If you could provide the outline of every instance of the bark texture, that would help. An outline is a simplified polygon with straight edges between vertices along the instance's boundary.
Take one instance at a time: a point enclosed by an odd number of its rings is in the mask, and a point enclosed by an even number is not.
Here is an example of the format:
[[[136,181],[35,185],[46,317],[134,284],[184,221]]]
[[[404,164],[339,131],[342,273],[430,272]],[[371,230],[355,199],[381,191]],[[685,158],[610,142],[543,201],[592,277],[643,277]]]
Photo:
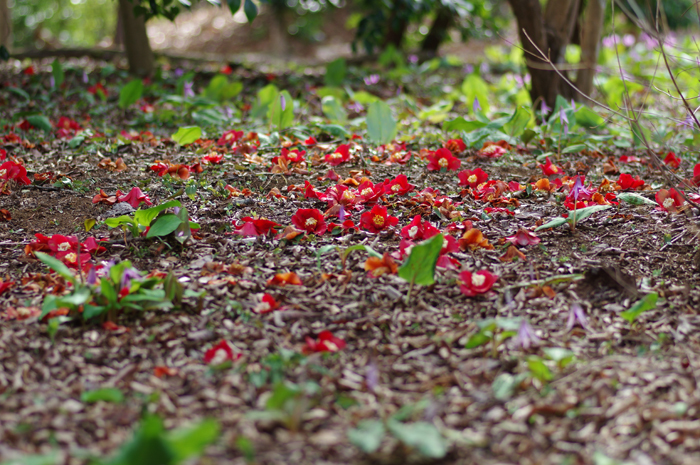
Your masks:
[[[133,9],[134,5],[128,0],[119,0],[121,18],[124,32],[123,36],[125,48],[129,65],[129,69],[131,73],[142,77],[151,75],[154,70],[154,56],[147,35],[144,16],[135,16]]]
[[[454,13],[447,8],[444,7],[439,9],[427,35],[421,44],[421,51],[435,55],[437,54],[440,45],[444,40],[452,23]]]

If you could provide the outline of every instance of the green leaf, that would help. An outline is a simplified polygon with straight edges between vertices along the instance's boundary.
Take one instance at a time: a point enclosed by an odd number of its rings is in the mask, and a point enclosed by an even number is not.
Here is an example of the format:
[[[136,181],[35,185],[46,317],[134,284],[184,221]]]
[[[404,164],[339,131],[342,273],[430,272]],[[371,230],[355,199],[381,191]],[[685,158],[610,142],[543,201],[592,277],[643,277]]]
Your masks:
[[[98,316],[107,311],[107,307],[101,306],[94,306],[89,304],[83,305],[83,311],[82,315],[85,320],[88,320],[96,316]]]
[[[116,304],[118,297],[117,291],[114,287],[113,283],[112,283],[107,279],[102,279],[100,282],[100,286],[103,296],[107,299],[110,304]]]
[[[173,140],[177,143],[182,146],[190,144],[194,142],[202,137],[202,129],[198,126],[187,126],[183,127],[180,127],[176,133],[171,136]]]
[[[574,144],[576,145],[572,145],[565,148],[560,152],[563,154],[574,153],[578,153],[587,148],[588,148],[587,145],[583,144]]]
[[[336,98],[332,96],[327,96],[322,98],[322,110],[325,116],[332,122],[336,123],[343,124],[347,123],[347,114],[344,108]]]
[[[553,379],[553,375],[549,369],[541,358],[536,356],[530,356],[527,360],[528,367],[533,377],[543,382],[549,381]]]
[[[596,205],[584,208],[573,211],[570,211],[567,221],[571,222],[575,221],[577,223],[597,212],[607,210],[613,207],[610,205]]]
[[[120,91],[119,100],[118,104],[120,108],[125,109],[138,101],[141,97],[143,93],[144,86],[143,81],[139,79],[135,79],[126,84]]]
[[[503,127],[503,131],[509,135],[514,138],[518,137],[522,134],[526,127],[529,123],[531,119],[531,115],[529,111],[523,107],[518,107],[514,113],[511,118]]]
[[[574,356],[574,353],[570,350],[562,348],[553,347],[549,348],[544,348],[542,349],[546,356],[551,360],[558,362]]]
[[[470,337],[465,346],[466,349],[471,349],[482,346],[488,343],[492,340],[492,335],[493,335],[491,331],[479,331]]]
[[[55,87],[57,88],[61,86],[65,80],[65,76],[63,68],[59,60],[55,59],[52,63],[51,68],[52,66],[52,73],[54,80]]]
[[[326,67],[326,73],[324,77],[324,81],[327,86],[333,87],[337,87],[341,86],[346,76],[347,70],[347,66],[345,58],[339,58],[335,60],[328,63]]]
[[[158,218],[154,224],[150,228],[147,234],[146,238],[165,236],[175,231],[182,222],[183,221],[174,214],[167,214]]]
[[[605,121],[603,118],[587,106],[581,106],[576,110],[575,116],[576,124],[588,130],[600,128],[604,125]]]
[[[618,194],[617,198],[626,202],[633,205],[651,205],[655,206],[658,204],[653,200],[649,199],[641,195],[632,193],[623,192]]]
[[[378,258],[382,258],[383,255],[373,249],[369,246],[361,244],[351,246],[344,249],[342,255],[343,259],[346,259],[349,254],[353,251],[358,250],[365,251],[371,256]]]
[[[388,428],[395,437],[407,445],[416,448],[419,452],[427,457],[440,459],[447,455],[448,445],[446,440],[432,423],[422,421],[411,423],[402,423],[392,419],[387,422]]]
[[[495,378],[492,384],[492,390],[496,399],[502,401],[510,399],[513,395],[517,387],[521,381],[519,378],[508,373],[502,373]]]
[[[371,420],[363,420],[358,423],[357,427],[349,430],[348,433],[348,438],[351,443],[359,448],[366,453],[373,453],[379,448],[385,435],[385,428],[382,422],[378,420]]]
[[[488,113],[489,109],[489,88],[487,83],[479,76],[475,74],[469,74],[462,83],[461,89],[466,98],[467,107],[471,110],[475,99],[478,98],[481,107],[484,114]]]
[[[568,219],[566,218],[559,217],[554,219],[549,222],[542,225],[534,229],[536,230],[533,231],[537,231],[542,229],[553,228],[560,226],[566,223],[567,223]]]
[[[164,427],[161,419],[154,415],[149,415],[142,419],[141,425],[130,441],[125,445],[121,447],[116,457],[106,463],[106,465],[152,465],[156,464],[167,465],[173,465],[175,462],[175,453],[164,436]]]
[[[62,462],[60,454],[58,450],[56,450],[46,454],[38,455],[24,455],[15,459],[9,459],[0,463],[0,465],[56,465]]]
[[[268,117],[270,124],[274,126],[279,130],[284,129],[292,125],[294,115],[293,112],[294,102],[290,94],[285,89],[284,91],[279,92],[276,98],[271,103],[268,110]]]
[[[48,118],[42,115],[31,115],[27,116],[26,120],[33,126],[43,130],[46,132],[51,132],[53,128]]]
[[[336,124],[320,124],[318,127],[321,131],[329,134],[334,137],[341,138],[349,138],[350,134],[344,127]]]
[[[445,122],[443,125],[443,130],[448,132],[453,131],[459,131],[470,132],[484,127],[488,124],[483,122],[477,121],[467,121],[461,116],[453,120]]]
[[[251,0],[245,0],[244,7],[244,12],[246,17],[249,22],[252,22],[256,17],[258,13],[258,11],[257,7],[253,1]]]
[[[275,99],[279,97],[279,89],[273,84],[269,84],[258,91],[256,101],[250,112],[251,118],[258,119],[266,115],[270,106]]]
[[[61,297],[56,301],[59,306],[66,306],[78,307],[86,303],[91,300],[92,296],[91,290],[87,287],[81,285],[75,289],[72,293]]]
[[[21,89],[17,87],[8,87],[7,90],[12,93],[23,98],[30,101],[30,97],[28,93],[22,89]]]
[[[34,252],[35,256],[42,262],[58,274],[66,279],[72,283],[76,283],[76,279],[74,273],[62,262],[54,257],[42,252]]]
[[[241,4],[241,0],[227,0],[227,3],[232,15],[236,15],[235,14],[240,8]]]
[[[175,455],[174,463],[178,463],[192,457],[202,455],[206,446],[214,442],[218,438],[220,431],[220,426],[218,421],[214,419],[206,419],[198,424],[187,428],[182,428],[169,433],[168,432],[167,439]]]
[[[658,293],[654,292],[648,294],[642,299],[635,303],[629,310],[621,312],[620,315],[631,324],[635,321],[638,316],[645,311],[654,309],[656,306],[658,298]]]
[[[398,274],[401,278],[409,282],[424,285],[429,285],[434,283],[434,275],[437,261],[444,242],[444,238],[442,234],[437,234],[431,238],[416,245],[412,248],[409,256],[399,269]]]
[[[176,207],[180,207],[183,205],[177,200],[171,200],[169,202],[143,210],[137,210],[134,214],[134,220],[139,224],[143,226],[150,226],[152,221],[157,217],[159,213],[169,208]]]
[[[113,403],[122,403],[125,399],[123,394],[121,390],[114,388],[102,388],[98,389],[89,391],[84,391],[81,395],[81,401],[87,403],[95,403],[99,401],[103,401]]]
[[[390,143],[395,137],[397,133],[397,123],[392,114],[391,109],[388,104],[383,101],[377,101],[369,105],[366,118],[367,128],[369,139],[373,142],[380,145]]]

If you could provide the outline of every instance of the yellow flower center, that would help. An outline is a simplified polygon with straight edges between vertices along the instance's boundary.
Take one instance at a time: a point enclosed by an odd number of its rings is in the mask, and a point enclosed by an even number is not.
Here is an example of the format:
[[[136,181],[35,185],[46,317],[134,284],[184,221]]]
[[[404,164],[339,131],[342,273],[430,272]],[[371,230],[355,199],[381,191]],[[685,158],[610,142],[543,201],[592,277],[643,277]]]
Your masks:
[[[330,158],[335,159],[337,159],[342,158],[342,154],[336,152],[330,155]]]
[[[233,138],[233,134],[231,133],[230,133],[226,135],[225,140],[231,140]]]
[[[381,227],[384,225],[385,221],[384,217],[383,217],[380,215],[375,215],[373,218],[373,222],[377,227]]]
[[[4,178],[7,174],[7,170],[5,169],[1,170],[0,171],[0,178]]]
[[[414,226],[410,228],[408,232],[409,237],[413,239],[417,235],[418,231],[418,227],[416,226]]]
[[[445,158],[440,158],[438,161],[439,166],[443,167],[443,168],[448,166],[449,163],[447,159]]]
[[[65,255],[64,259],[69,262],[72,263],[76,263],[77,261],[77,255],[74,253],[70,253],[66,255]]]
[[[558,170],[556,166],[553,165],[549,168],[551,168],[551,172],[553,173],[557,173],[558,171]]]
[[[361,191],[362,196],[363,195],[370,195],[374,192],[373,191],[371,188],[367,188]]]
[[[313,218],[307,218],[305,222],[305,226],[310,227],[315,227],[317,224],[317,220]]]
[[[343,198],[347,200],[353,200],[355,199],[355,195],[351,192],[348,190],[346,190],[343,194]]]
[[[400,191],[401,187],[400,185],[396,184],[395,184],[391,186],[391,190],[394,192],[396,192]]]
[[[473,274],[471,280],[473,285],[477,287],[483,285],[486,279],[487,278],[483,275],[479,274]]]
[[[70,243],[66,242],[63,242],[58,245],[58,250],[62,252],[69,250],[71,247]]]
[[[476,175],[474,174],[473,174],[467,178],[469,183],[473,183],[477,182],[478,179]]]
[[[674,207],[675,203],[673,199],[670,197],[663,201],[663,205],[667,210],[673,207]]]

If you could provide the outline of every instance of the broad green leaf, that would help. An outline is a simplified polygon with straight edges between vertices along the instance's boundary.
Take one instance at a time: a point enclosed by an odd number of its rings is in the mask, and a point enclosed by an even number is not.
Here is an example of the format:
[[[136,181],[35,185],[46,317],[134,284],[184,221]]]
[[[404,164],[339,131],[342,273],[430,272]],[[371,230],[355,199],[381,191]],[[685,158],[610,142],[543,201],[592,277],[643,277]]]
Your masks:
[[[635,303],[629,310],[621,312],[620,315],[631,324],[635,321],[638,316],[645,311],[654,309],[656,306],[658,298],[658,293],[654,292],[648,294],[642,299]]]
[[[261,118],[266,115],[270,106],[275,99],[279,97],[279,89],[273,84],[269,84],[258,91],[256,101],[251,110],[250,115],[252,118],[257,119]]]
[[[571,210],[567,219],[568,222],[576,221],[577,223],[597,212],[607,210],[613,207],[610,205],[596,205],[588,207],[572,211]]]
[[[209,108],[200,111],[196,111],[192,112],[192,117],[195,122],[200,125],[205,126],[215,126],[224,124],[227,120],[227,118],[220,110],[213,108]]]
[[[552,373],[541,358],[536,356],[532,356],[527,359],[528,368],[533,377],[539,380],[544,382],[551,381],[553,377]]]
[[[241,4],[241,0],[227,0],[227,3],[232,15],[236,15],[235,14],[240,8]]]
[[[103,388],[95,390],[86,391],[81,394],[81,401],[87,403],[95,403],[99,401],[102,401],[114,403],[122,403],[124,400],[124,396],[121,390],[114,388]]]
[[[467,121],[461,116],[453,120],[443,123],[443,130],[448,132],[453,131],[459,131],[470,132],[484,127],[488,124],[483,122],[477,121]]]
[[[204,92],[204,96],[212,101],[220,103],[231,99],[238,95],[243,89],[243,84],[237,81],[229,82],[228,77],[223,74],[218,74],[212,78]]]
[[[27,116],[26,120],[33,126],[43,130],[47,132],[51,132],[53,128],[48,118],[42,115],[31,115]]]
[[[71,293],[60,297],[57,301],[58,305],[63,306],[67,305],[74,307],[78,307],[86,303],[92,299],[92,294],[90,289],[84,286],[79,286]]]
[[[220,426],[218,421],[214,419],[206,419],[199,423],[190,427],[178,429],[167,434],[168,441],[175,455],[175,459],[174,463],[178,463],[191,457],[202,455],[206,446],[216,441],[220,433]]]
[[[84,225],[86,232],[88,232],[94,227],[97,222],[96,220],[92,218],[89,218],[84,221]]]
[[[75,283],[76,279],[74,273],[62,262],[60,260],[45,253],[36,251],[38,252],[34,252],[35,256],[43,263],[60,275],[72,283]]]
[[[409,282],[424,285],[429,285],[434,283],[434,275],[437,261],[444,242],[444,238],[442,234],[437,234],[431,238],[412,247],[409,256],[401,266],[398,272],[399,277]]]
[[[577,109],[575,114],[576,124],[586,129],[586,130],[599,129],[604,125],[605,121],[603,118],[587,106],[582,106]]]
[[[465,346],[466,349],[471,349],[482,346],[490,342],[492,338],[493,333],[489,331],[480,331],[469,337],[467,342]]]
[[[587,145],[583,144],[577,144],[569,146],[568,146],[564,148],[561,152],[563,154],[574,153],[578,153],[588,148]]]
[[[373,453],[378,449],[385,435],[385,428],[382,422],[378,420],[373,420],[363,420],[359,422],[356,428],[348,430],[348,438],[351,443],[359,448],[366,453]]]
[[[126,84],[120,91],[119,100],[118,104],[120,108],[125,109],[138,101],[141,97],[143,93],[144,86],[143,81],[139,79],[135,79]]]
[[[108,301],[110,304],[114,304],[117,302],[118,296],[117,292],[113,285],[110,281],[106,279],[102,279],[100,282],[100,288],[103,295]]]
[[[492,384],[492,389],[494,396],[497,400],[504,401],[510,399],[513,395],[517,387],[520,383],[521,379],[508,373],[502,373],[495,378]]]
[[[655,206],[658,204],[653,200],[649,199],[641,195],[632,193],[623,192],[618,194],[617,198],[626,202],[633,205],[651,205]]]
[[[326,72],[324,77],[324,81],[327,86],[334,87],[340,87],[345,79],[347,71],[347,66],[345,58],[337,58],[337,59],[328,63],[326,67]]]
[[[60,454],[58,450],[56,450],[46,454],[36,455],[24,455],[15,459],[10,459],[0,462],[0,465],[56,465],[63,462]]]
[[[122,215],[122,216],[110,218],[105,219],[105,223],[108,227],[113,228],[118,227],[122,225],[126,225],[133,226],[135,223],[134,218],[130,217],[126,215]]]
[[[566,218],[559,217],[554,219],[549,222],[542,225],[534,229],[536,230],[533,231],[537,231],[543,229],[554,228],[562,225],[566,223],[567,223],[567,218]]]
[[[445,101],[441,101],[423,110],[418,114],[418,118],[423,121],[428,121],[434,124],[441,122],[447,118],[449,112],[455,104],[451,101],[447,100]]]
[[[284,129],[292,125],[294,116],[293,112],[294,106],[294,102],[290,94],[285,89],[284,91],[279,92],[275,99],[270,103],[268,111],[268,117],[270,124],[280,130]]]
[[[156,206],[143,210],[137,210],[134,214],[134,220],[139,224],[145,226],[150,226],[152,221],[157,217],[159,213],[169,208],[177,207],[181,207],[183,205],[177,200],[172,200],[163,204]]]
[[[322,110],[325,116],[334,123],[343,124],[347,124],[347,114],[341,103],[333,96],[327,96],[322,98]]]
[[[150,228],[148,232],[146,237],[148,238],[165,236],[175,231],[182,222],[183,221],[174,214],[167,214],[158,218],[155,222]]]
[[[511,118],[503,127],[503,131],[509,135],[514,138],[519,137],[523,132],[529,123],[531,119],[531,115],[529,111],[523,107],[518,107]]]
[[[365,105],[369,105],[378,101],[382,101],[378,97],[368,92],[364,91],[358,91],[351,95],[351,99],[360,104]]]
[[[82,315],[85,320],[88,320],[96,316],[98,316],[107,311],[107,307],[99,306],[95,306],[88,304],[83,306],[83,311]]]
[[[467,102],[466,101],[467,107],[471,110],[473,108],[474,100],[478,98],[483,113],[485,114],[489,112],[489,100],[490,94],[488,85],[481,77],[476,74],[469,74],[462,83],[461,89],[466,98]]]
[[[163,423],[161,419],[154,415],[148,415],[142,419],[141,425],[129,442],[122,446],[117,454],[113,459],[106,462],[106,465],[152,465],[156,464],[169,465],[175,464],[175,459],[176,455],[169,443],[165,437]]]
[[[358,250],[365,251],[370,255],[381,259],[382,255],[369,246],[361,244],[357,245],[351,246],[343,250],[343,256],[344,260],[352,251]]]
[[[30,101],[30,97],[28,93],[22,89],[21,89],[17,87],[8,87],[7,90],[12,93],[23,98]]]
[[[434,424],[423,421],[411,423],[404,423],[391,419],[387,423],[390,432],[398,439],[407,445],[417,449],[421,454],[431,458],[441,459],[447,454],[448,448],[447,440],[442,436]]]
[[[349,138],[350,134],[343,126],[335,124],[322,124],[317,127],[322,131],[329,134],[334,137],[341,138]]]
[[[245,0],[244,5],[244,11],[245,15],[249,22],[252,22],[256,17],[258,13],[258,11],[257,7],[253,1],[251,0]]]
[[[392,114],[391,109],[387,103],[383,101],[378,101],[369,105],[366,120],[369,139],[373,142],[380,145],[390,143],[395,137],[397,133],[397,123]]]
[[[65,74],[62,66],[59,60],[55,59],[52,63],[51,68],[52,66],[52,75],[54,79],[54,84],[56,88],[61,86],[65,80]]]
[[[171,136],[173,140],[177,143],[182,146],[190,144],[194,142],[202,137],[202,129],[198,126],[187,126],[183,127],[180,127],[176,133]]]

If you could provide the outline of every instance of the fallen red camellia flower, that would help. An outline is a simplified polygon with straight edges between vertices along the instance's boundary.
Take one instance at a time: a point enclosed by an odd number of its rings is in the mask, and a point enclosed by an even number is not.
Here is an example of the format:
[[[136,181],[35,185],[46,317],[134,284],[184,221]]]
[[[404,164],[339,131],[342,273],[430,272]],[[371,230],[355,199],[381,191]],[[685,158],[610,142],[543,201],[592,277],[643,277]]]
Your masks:
[[[542,170],[544,176],[559,175],[564,171],[555,165],[550,161],[549,157],[546,157],[545,164],[540,164],[538,165]]]
[[[625,173],[621,173],[617,182],[622,190],[636,190],[640,189],[644,186],[645,182],[638,177],[634,178],[632,175]]]
[[[206,351],[203,360],[206,363],[212,365],[220,365],[228,361],[232,362],[241,358],[243,354],[236,354],[227,341],[221,340],[218,344]]]
[[[430,171],[439,171],[443,169],[450,171],[456,171],[461,165],[461,161],[455,157],[453,155],[451,151],[445,148],[441,148],[427,155],[428,162],[427,169]]]
[[[368,271],[368,275],[375,278],[385,274],[396,274],[398,271],[398,266],[391,256],[389,252],[385,252],[381,258],[372,256],[367,259],[364,265],[365,271]]]
[[[288,284],[291,285],[303,285],[301,280],[296,273],[292,272],[288,272],[286,273],[277,273],[274,277],[267,281],[267,285],[275,285],[284,286]]]
[[[141,191],[141,189],[137,187],[133,187],[129,193],[125,195],[119,196],[118,194],[117,198],[119,202],[125,202],[132,206],[135,210],[143,201],[147,205],[152,205],[152,203],[147,195]]]
[[[318,335],[318,339],[315,340],[310,337],[306,336],[306,343],[302,349],[302,352],[306,354],[316,352],[336,352],[345,348],[347,343],[343,340],[335,336],[329,330],[324,330]]]
[[[668,152],[667,156],[665,157],[663,161],[665,164],[670,166],[675,169],[679,168],[681,162],[681,158],[677,156],[674,152]]]
[[[376,205],[368,212],[364,212],[361,216],[361,227],[366,230],[372,233],[377,233],[391,226],[398,224],[398,218],[388,215],[386,207]]]
[[[294,224],[297,228],[310,234],[322,235],[326,232],[327,228],[323,214],[319,209],[299,209],[291,218],[293,226]]]
[[[341,144],[333,153],[325,154],[325,161],[332,166],[336,166],[350,159],[349,148],[348,144]]]
[[[499,277],[486,270],[481,270],[474,273],[467,271],[460,272],[459,278],[463,283],[460,287],[461,292],[466,296],[471,297],[488,292],[499,278]]]
[[[264,218],[259,218],[245,217],[241,219],[244,222],[236,226],[236,233],[237,233],[246,237],[265,235],[277,228],[282,228],[279,224],[271,220]]]
[[[279,307],[278,303],[270,293],[265,293],[260,296],[260,302],[255,305],[252,309],[253,312],[257,314],[265,314],[271,312]]]
[[[480,168],[477,168],[473,170],[465,170],[458,173],[459,185],[463,186],[467,185],[474,188],[488,180],[488,174]]]
[[[516,233],[515,235],[506,237],[506,241],[510,242],[515,245],[525,246],[528,245],[535,245],[540,243],[540,239],[532,232],[526,229],[521,227]]]
[[[664,189],[659,190],[655,197],[658,204],[657,210],[670,212],[671,213],[678,213],[685,202],[685,201],[676,190],[672,188],[673,189],[668,190]]]

